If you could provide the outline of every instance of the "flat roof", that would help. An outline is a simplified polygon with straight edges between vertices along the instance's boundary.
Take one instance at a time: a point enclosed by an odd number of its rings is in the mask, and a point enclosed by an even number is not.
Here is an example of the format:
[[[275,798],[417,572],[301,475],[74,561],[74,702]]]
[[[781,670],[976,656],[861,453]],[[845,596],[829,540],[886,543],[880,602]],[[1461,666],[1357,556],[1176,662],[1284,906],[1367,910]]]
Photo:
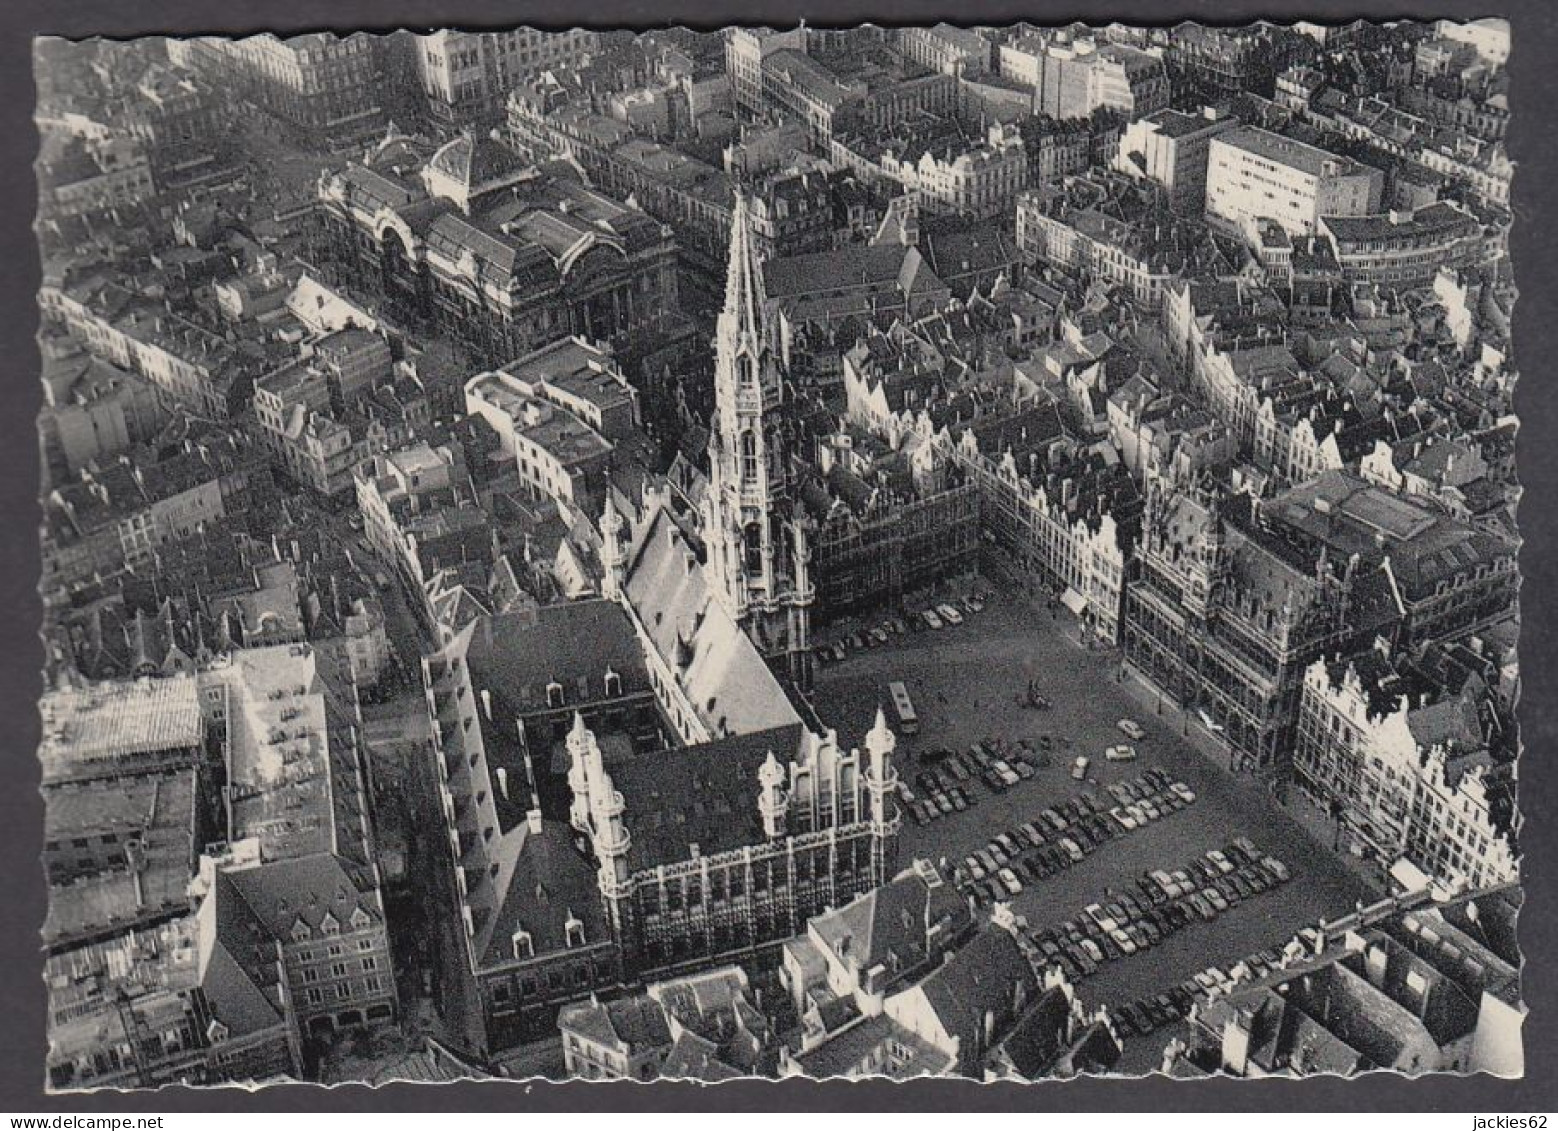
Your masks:
[[[1240,126],[1219,135],[1212,142],[1241,150],[1316,177],[1327,172],[1327,165],[1333,166],[1330,171],[1337,174],[1355,174],[1370,168],[1347,158],[1285,136],[1251,126]]]
[[[467,399],[474,397],[503,413],[513,421],[515,433],[526,438],[565,465],[571,465],[612,451],[612,444],[586,422],[565,408],[541,397],[529,395],[506,373],[485,373],[473,378],[466,386]]]
[[[44,730],[39,752],[46,781],[56,776],[73,776],[103,762],[103,773],[115,772],[106,763],[129,756],[179,751],[201,746],[204,732],[195,679],[185,674],[166,678],[65,688],[44,696],[39,705]]]
[[[334,825],[328,725],[324,692],[312,650],[298,644],[237,651],[227,672],[230,692],[228,710],[229,840],[259,839],[267,860],[334,851]]]
[[[1160,134],[1169,138],[1181,138],[1209,128],[1228,125],[1230,120],[1226,117],[1216,118],[1209,118],[1204,115],[1198,115],[1171,108],[1167,108],[1148,116],[1145,121],[1155,126]]]
[[[548,383],[604,410],[633,401],[632,391],[612,355],[576,337],[569,337],[553,342],[503,367],[503,371],[524,380],[534,379]]]

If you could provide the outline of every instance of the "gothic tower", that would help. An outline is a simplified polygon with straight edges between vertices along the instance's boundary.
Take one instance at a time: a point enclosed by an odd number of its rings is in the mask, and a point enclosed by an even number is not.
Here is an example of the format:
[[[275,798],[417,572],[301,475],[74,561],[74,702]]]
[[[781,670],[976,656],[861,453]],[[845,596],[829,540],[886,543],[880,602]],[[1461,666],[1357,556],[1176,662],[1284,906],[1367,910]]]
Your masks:
[[[566,743],[570,758],[569,784],[572,795],[569,823],[589,845],[598,863],[597,881],[603,908],[624,962],[635,952],[638,926],[633,907],[633,879],[629,859],[632,841],[624,820],[625,807],[623,798],[615,788],[595,735],[576,711]]]
[[[802,688],[809,688],[812,668],[809,634],[813,596],[807,565],[808,549],[798,520],[788,446],[784,375],[778,349],[765,312],[761,262],[752,243],[746,198],[738,193],[734,207],[725,300],[716,328],[715,412],[710,431],[710,477],[701,517],[710,585],[772,666]]]
[[[868,760],[864,781],[869,801],[869,816],[872,828],[872,880],[878,887],[890,881],[895,873],[897,860],[897,836],[903,822],[895,801],[898,777],[890,759],[896,745],[896,739],[886,722],[885,714],[879,706],[873,727],[864,739]]]

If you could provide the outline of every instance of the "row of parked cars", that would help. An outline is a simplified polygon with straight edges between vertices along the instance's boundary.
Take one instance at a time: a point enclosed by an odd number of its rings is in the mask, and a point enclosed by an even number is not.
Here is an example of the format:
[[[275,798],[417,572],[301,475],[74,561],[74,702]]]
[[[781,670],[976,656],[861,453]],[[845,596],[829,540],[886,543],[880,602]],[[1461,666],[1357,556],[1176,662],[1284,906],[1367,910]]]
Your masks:
[[[1109,808],[1104,801],[1083,793],[1058,806],[1047,808],[1035,819],[995,836],[984,848],[969,855],[956,869],[953,877],[961,888],[983,902],[1003,901],[1021,894],[1025,887],[1076,864],[1102,844],[1144,823],[1122,814],[1119,806]],[[1194,800],[1194,793],[1159,769],[1152,769],[1127,784],[1135,791],[1155,797],[1160,793],[1174,801],[1163,801],[1164,807],[1182,806]]]
[[[915,775],[913,789],[900,782],[899,795],[905,809],[918,824],[925,824],[951,811],[961,811],[973,803],[968,787],[977,780],[994,793],[1000,793],[1034,777],[1048,759],[1023,740],[1015,745],[975,743],[967,750],[959,752],[946,749],[933,749],[921,754],[921,761],[931,765]]]
[[[1288,869],[1274,857],[1263,855],[1247,838],[1239,838],[1224,849],[1216,850],[1178,871],[1153,870],[1138,880],[1138,891],[1091,904],[1080,914],[1058,925],[1029,933],[1029,958],[1038,967],[1060,966],[1071,979],[1087,978],[1104,963],[1150,950],[1168,936],[1197,921],[1209,920],[1239,901],[1287,881]],[[1143,999],[1116,1012],[1116,1022],[1125,1033],[1149,1033],[1184,1014],[1196,994],[1218,984],[1223,972],[1210,969],[1155,997]]]
[[[1045,761],[1035,749],[1023,740],[1014,746],[996,742],[984,743],[974,742],[968,750],[959,752],[944,748],[934,748],[921,754],[921,761],[934,767],[919,774],[917,780],[948,780],[963,783],[973,780],[980,780],[993,792],[999,793],[1034,777],[1037,770]]]
[[[1227,969],[1213,965],[1160,994],[1143,998],[1111,1010],[1115,1025],[1121,1036],[1147,1035],[1183,1019],[1195,1001],[1216,988],[1229,987],[1247,977],[1260,977],[1280,966],[1285,957],[1282,948],[1272,947],[1247,957]]]
[[[815,650],[815,654],[820,663],[838,662],[844,660],[852,652],[861,651],[886,645],[896,636],[902,636],[911,631],[911,623],[903,618],[895,616],[883,620],[880,624],[862,628],[836,641],[819,645]]]
[[[967,811],[976,801],[966,786],[953,782],[943,781],[940,776],[921,773],[916,779],[917,792],[900,780],[898,791],[902,807],[918,825],[924,825],[953,813]]]
[[[1154,768],[1135,779],[1112,784],[1108,788],[1109,795],[1116,803],[1109,811],[1110,816],[1127,832],[1161,819],[1194,803],[1197,795],[1186,783],[1172,780],[1163,770]]]
[[[821,663],[838,662],[847,658],[850,653],[876,648],[890,643],[895,636],[900,637],[910,632],[935,631],[963,624],[966,617],[984,610],[985,595],[976,594],[960,600],[948,600],[928,608],[886,618],[877,624],[860,628],[838,640],[819,645],[814,652]]]

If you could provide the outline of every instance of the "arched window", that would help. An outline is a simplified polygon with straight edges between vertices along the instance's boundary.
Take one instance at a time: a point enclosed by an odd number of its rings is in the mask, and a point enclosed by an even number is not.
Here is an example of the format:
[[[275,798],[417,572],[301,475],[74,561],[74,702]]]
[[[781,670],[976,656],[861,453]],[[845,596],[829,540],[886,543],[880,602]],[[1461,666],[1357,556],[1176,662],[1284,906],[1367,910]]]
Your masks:
[[[750,429],[742,433],[740,439],[740,452],[742,463],[742,477],[744,482],[756,480],[758,473],[758,459],[756,435]]]
[[[763,566],[762,533],[761,526],[755,523],[746,527],[744,534],[745,562],[745,569],[748,574],[756,574],[761,573]]]

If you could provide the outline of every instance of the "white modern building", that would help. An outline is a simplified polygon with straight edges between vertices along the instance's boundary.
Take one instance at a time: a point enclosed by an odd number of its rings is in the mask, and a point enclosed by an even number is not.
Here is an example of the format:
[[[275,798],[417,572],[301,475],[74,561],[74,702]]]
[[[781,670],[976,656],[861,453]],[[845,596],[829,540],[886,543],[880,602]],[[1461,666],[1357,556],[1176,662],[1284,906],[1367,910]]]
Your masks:
[[[1242,233],[1252,232],[1259,220],[1272,220],[1294,236],[1314,235],[1321,216],[1348,217],[1379,213],[1384,178],[1381,170],[1257,127],[1245,126],[1216,135],[1210,143],[1206,184],[1206,216]]]

